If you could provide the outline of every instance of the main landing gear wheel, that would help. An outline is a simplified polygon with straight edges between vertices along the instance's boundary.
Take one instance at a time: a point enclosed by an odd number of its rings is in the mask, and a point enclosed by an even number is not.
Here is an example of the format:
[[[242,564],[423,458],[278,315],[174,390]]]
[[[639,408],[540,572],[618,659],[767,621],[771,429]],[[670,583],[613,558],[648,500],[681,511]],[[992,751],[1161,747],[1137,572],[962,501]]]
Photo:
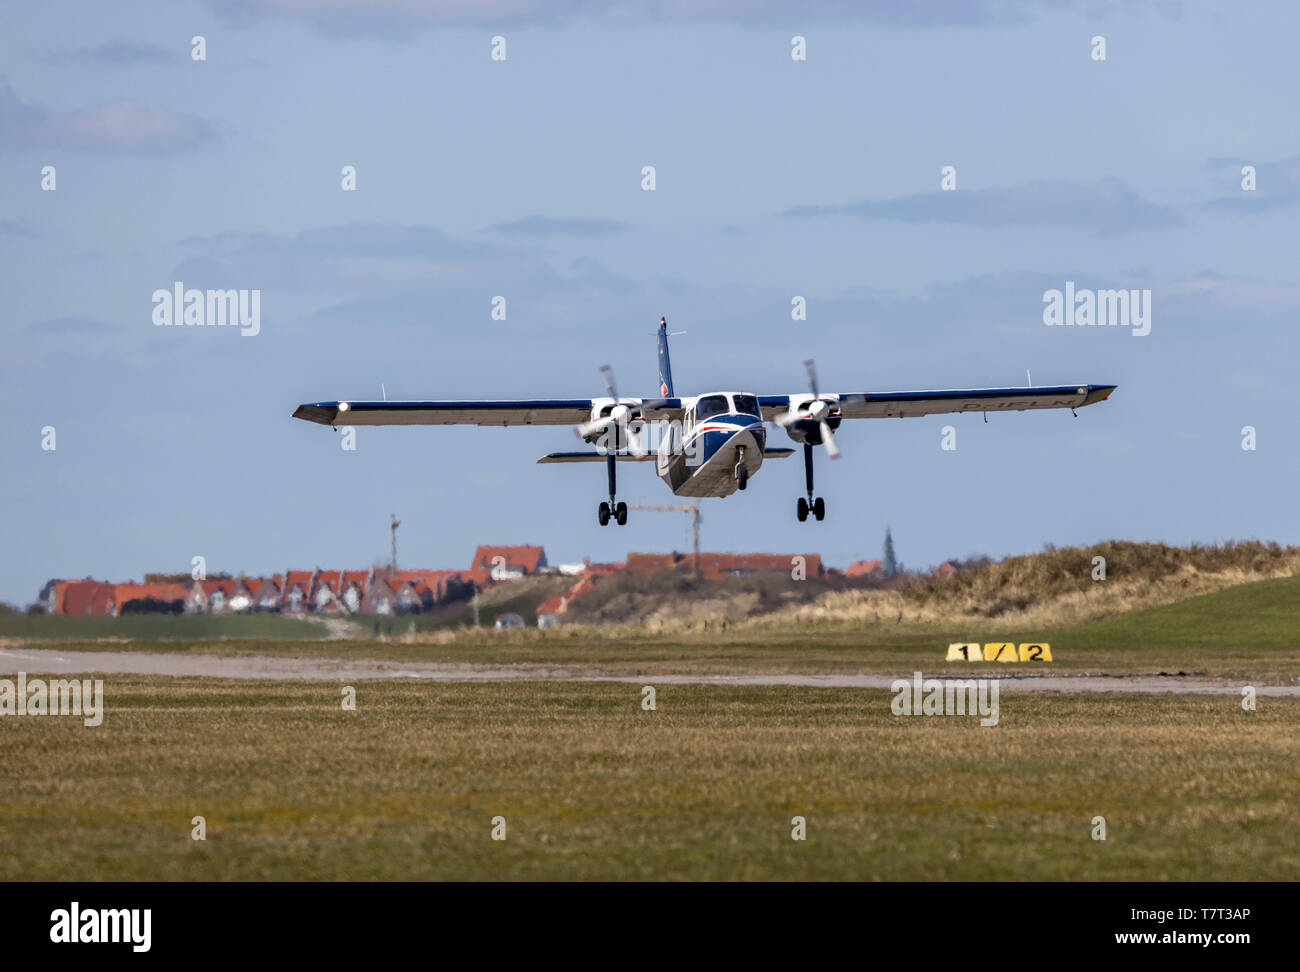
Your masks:
[[[599,503],[598,512],[598,519],[601,526],[607,526],[612,517],[618,525],[625,525],[627,521],[628,508],[625,502],[616,502],[616,463],[615,456],[612,451],[607,458],[607,467],[610,501]]]
[[[823,521],[825,514],[825,503],[821,497],[814,498],[813,456],[811,444],[805,442],[803,448],[805,467],[807,499],[800,497],[797,504],[797,517],[800,522],[805,522],[811,512],[816,521]]]

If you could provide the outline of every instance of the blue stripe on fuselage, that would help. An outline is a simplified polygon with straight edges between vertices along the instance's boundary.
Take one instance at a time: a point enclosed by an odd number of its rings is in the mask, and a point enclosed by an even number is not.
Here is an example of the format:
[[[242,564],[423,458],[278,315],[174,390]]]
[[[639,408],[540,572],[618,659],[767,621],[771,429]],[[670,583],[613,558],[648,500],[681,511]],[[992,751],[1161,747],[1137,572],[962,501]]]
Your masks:
[[[696,462],[691,464],[695,469],[706,463],[740,431],[750,431],[762,448],[765,443],[765,429],[763,421],[753,416],[728,414],[714,417],[700,422],[692,434],[684,443],[684,451],[689,452],[694,441],[699,440],[699,452]]]

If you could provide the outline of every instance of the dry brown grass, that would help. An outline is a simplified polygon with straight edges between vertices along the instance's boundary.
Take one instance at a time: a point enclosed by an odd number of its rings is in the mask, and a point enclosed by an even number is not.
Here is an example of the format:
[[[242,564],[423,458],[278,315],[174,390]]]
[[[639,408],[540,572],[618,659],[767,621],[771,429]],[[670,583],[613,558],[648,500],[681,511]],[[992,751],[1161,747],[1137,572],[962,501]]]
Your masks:
[[[1300,548],[1252,542],[1182,548],[1158,544],[1117,541],[1081,548],[1050,549],[1042,553],[1011,558],[943,579],[928,577],[892,589],[830,592],[809,605],[796,606],[755,620],[760,625],[947,623],[961,621],[964,628],[1059,628],[1184,600],[1249,582],[1300,574]],[[1093,557],[1106,558],[1106,580],[1093,581]]]
[[[640,685],[553,683],[359,683],[356,712],[342,712],[338,685],[115,676],[106,686],[104,724],[91,730],[72,719],[10,717],[0,733],[0,759],[10,783],[0,794],[2,880],[779,879],[820,880],[1295,880],[1300,846],[1299,699],[1272,699],[1246,714],[1232,697],[1006,695],[998,728],[982,729],[972,717],[894,717],[887,691],[660,685],[657,711],[642,711]],[[491,821],[498,813],[508,819],[508,840],[491,840]],[[791,841],[791,817],[807,818],[808,840]],[[207,818],[207,841],[191,841],[192,816]],[[1107,841],[1091,840],[1092,817],[1107,817]]]

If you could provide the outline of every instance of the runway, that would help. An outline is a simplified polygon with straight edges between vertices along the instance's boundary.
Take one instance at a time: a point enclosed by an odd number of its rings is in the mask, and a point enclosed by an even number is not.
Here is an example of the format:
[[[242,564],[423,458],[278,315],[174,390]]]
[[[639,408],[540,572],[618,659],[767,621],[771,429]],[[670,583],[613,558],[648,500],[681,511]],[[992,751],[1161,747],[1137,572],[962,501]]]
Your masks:
[[[381,679],[407,679],[449,682],[478,681],[529,681],[613,682],[658,685],[669,684],[886,689],[898,678],[911,679],[913,671],[890,674],[633,674],[582,667],[510,666],[396,662],[335,658],[108,651],[64,651],[57,649],[0,649],[0,677],[25,672],[32,675],[101,673],[244,679],[358,681]],[[1163,674],[1142,675],[993,673],[959,675],[922,672],[928,678],[996,678],[1003,692],[1069,692],[1163,694],[1215,694],[1238,695],[1247,682]],[[1300,685],[1255,685],[1258,697],[1300,697]]]

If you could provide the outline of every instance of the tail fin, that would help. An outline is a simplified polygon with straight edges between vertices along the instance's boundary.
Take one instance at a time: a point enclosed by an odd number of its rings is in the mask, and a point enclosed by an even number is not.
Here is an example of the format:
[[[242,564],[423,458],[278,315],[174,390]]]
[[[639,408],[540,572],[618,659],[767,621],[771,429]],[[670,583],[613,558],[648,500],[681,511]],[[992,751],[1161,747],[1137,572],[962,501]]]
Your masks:
[[[660,390],[660,394],[666,397],[675,397],[668,347],[668,335],[665,316],[661,318],[658,334],[658,351]]]

